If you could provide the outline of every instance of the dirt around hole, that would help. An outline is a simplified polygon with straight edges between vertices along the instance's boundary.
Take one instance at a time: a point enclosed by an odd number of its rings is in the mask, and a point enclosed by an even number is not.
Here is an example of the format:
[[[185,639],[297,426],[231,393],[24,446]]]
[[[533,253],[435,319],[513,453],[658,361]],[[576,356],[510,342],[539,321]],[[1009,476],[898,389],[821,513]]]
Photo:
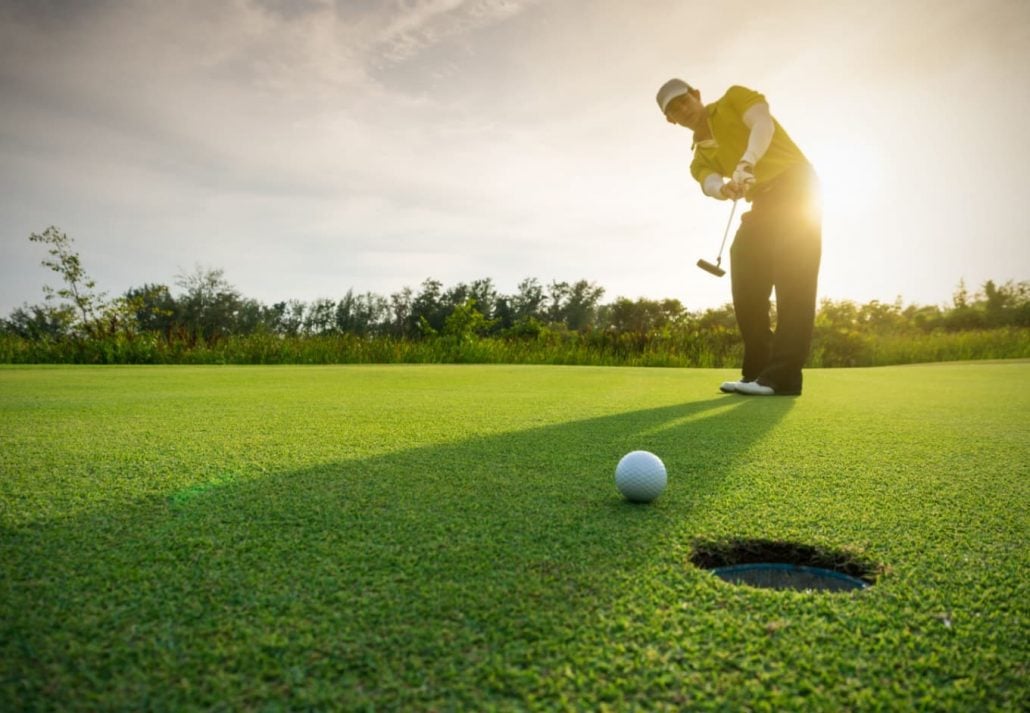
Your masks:
[[[853,547],[831,548],[787,541],[752,539],[722,539],[718,540],[695,540],[692,544],[691,563],[700,568],[710,570],[727,580],[762,587],[786,589],[844,589],[839,586],[799,586],[789,581],[790,577],[797,579],[797,568],[806,570],[804,581],[811,582],[820,570],[828,571],[826,578],[841,580],[848,578],[855,580],[855,587],[873,585],[885,571],[884,567],[865,556],[861,550]],[[762,565],[766,567],[747,567],[747,565]],[[727,576],[726,572],[733,572],[733,577]],[[783,573],[780,577],[774,576],[776,572]],[[834,578],[833,573],[844,576]]]

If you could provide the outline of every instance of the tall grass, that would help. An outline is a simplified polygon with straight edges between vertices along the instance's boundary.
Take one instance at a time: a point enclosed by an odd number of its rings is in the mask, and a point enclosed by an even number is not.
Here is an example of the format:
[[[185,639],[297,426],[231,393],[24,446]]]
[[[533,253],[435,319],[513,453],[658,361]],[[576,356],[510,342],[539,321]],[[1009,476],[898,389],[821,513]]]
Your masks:
[[[821,367],[880,366],[901,364],[972,360],[1030,358],[1030,329],[1013,327],[952,332],[938,331],[927,333],[918,332],[878,335],[863,335],[858,333],[838,334],[817,334],[809,362],[810,366]]]
[[[699,332],[668,332],[646,335],[626,333],[549,333],[532,339],[442,336],[418,340],[350,335],[290,337],[262,334],[225,338],[212,343],[165,340],[153,334],[108,337],[101,339],[30,340],[11,335],[0,335],[0,363],[171,364],[283,364],[468,363],[730,368],[740,365],[742,350],[738,337],[727,329]],[[817,330],[809,363],[812,367],[850,367],[946,361],[1017,358],[1030,358],[1030,329],[1009,327],[989,330],[874,335],[851,331]]]

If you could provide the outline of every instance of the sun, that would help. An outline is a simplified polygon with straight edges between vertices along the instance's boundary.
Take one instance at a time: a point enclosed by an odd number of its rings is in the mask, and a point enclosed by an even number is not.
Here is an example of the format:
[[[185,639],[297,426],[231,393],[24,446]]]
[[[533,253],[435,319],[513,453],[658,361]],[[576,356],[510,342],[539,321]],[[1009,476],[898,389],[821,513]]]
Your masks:
[[[820,180],[823,214],[838,219],[864,213],[881,189],[885,176],[883,163],[875,146],[863,141],[837,140],[830,143],[807,146],[806,154],[815,167]]]

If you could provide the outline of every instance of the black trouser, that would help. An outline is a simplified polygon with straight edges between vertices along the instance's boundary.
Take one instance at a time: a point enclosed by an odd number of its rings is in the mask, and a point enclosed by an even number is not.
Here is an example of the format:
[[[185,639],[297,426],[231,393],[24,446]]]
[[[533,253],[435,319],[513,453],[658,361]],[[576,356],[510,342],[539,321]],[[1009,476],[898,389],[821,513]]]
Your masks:
[[[744,214],[730,251],[733,301],[737,321],[744,343],[743,379],[772,387],[779,394],[800,394],[802,387],[802,367],[809,354],[815,317],[817,282],[821,253],[821,224],[817,180],[810,166],[800,166],[784,173],[753,197],[752,209]],[[772,331],[770,321],[770,296],[774,288],[776,295],[776,331]]]

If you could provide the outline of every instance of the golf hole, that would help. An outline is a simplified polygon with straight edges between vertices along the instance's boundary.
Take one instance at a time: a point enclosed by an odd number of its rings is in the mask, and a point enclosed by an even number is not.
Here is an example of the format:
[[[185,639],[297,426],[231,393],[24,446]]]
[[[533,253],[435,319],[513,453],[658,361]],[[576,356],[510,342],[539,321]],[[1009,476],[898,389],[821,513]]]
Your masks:
[[[871,586],[881,572],[881,567],[865,560],[856,552],[847,549],[833,550],[791,542],[764,540],[695,541],[690,561],[696,566],[707,570],[727,582],[760,588],[814,592],[837,592],[861,590]]]

